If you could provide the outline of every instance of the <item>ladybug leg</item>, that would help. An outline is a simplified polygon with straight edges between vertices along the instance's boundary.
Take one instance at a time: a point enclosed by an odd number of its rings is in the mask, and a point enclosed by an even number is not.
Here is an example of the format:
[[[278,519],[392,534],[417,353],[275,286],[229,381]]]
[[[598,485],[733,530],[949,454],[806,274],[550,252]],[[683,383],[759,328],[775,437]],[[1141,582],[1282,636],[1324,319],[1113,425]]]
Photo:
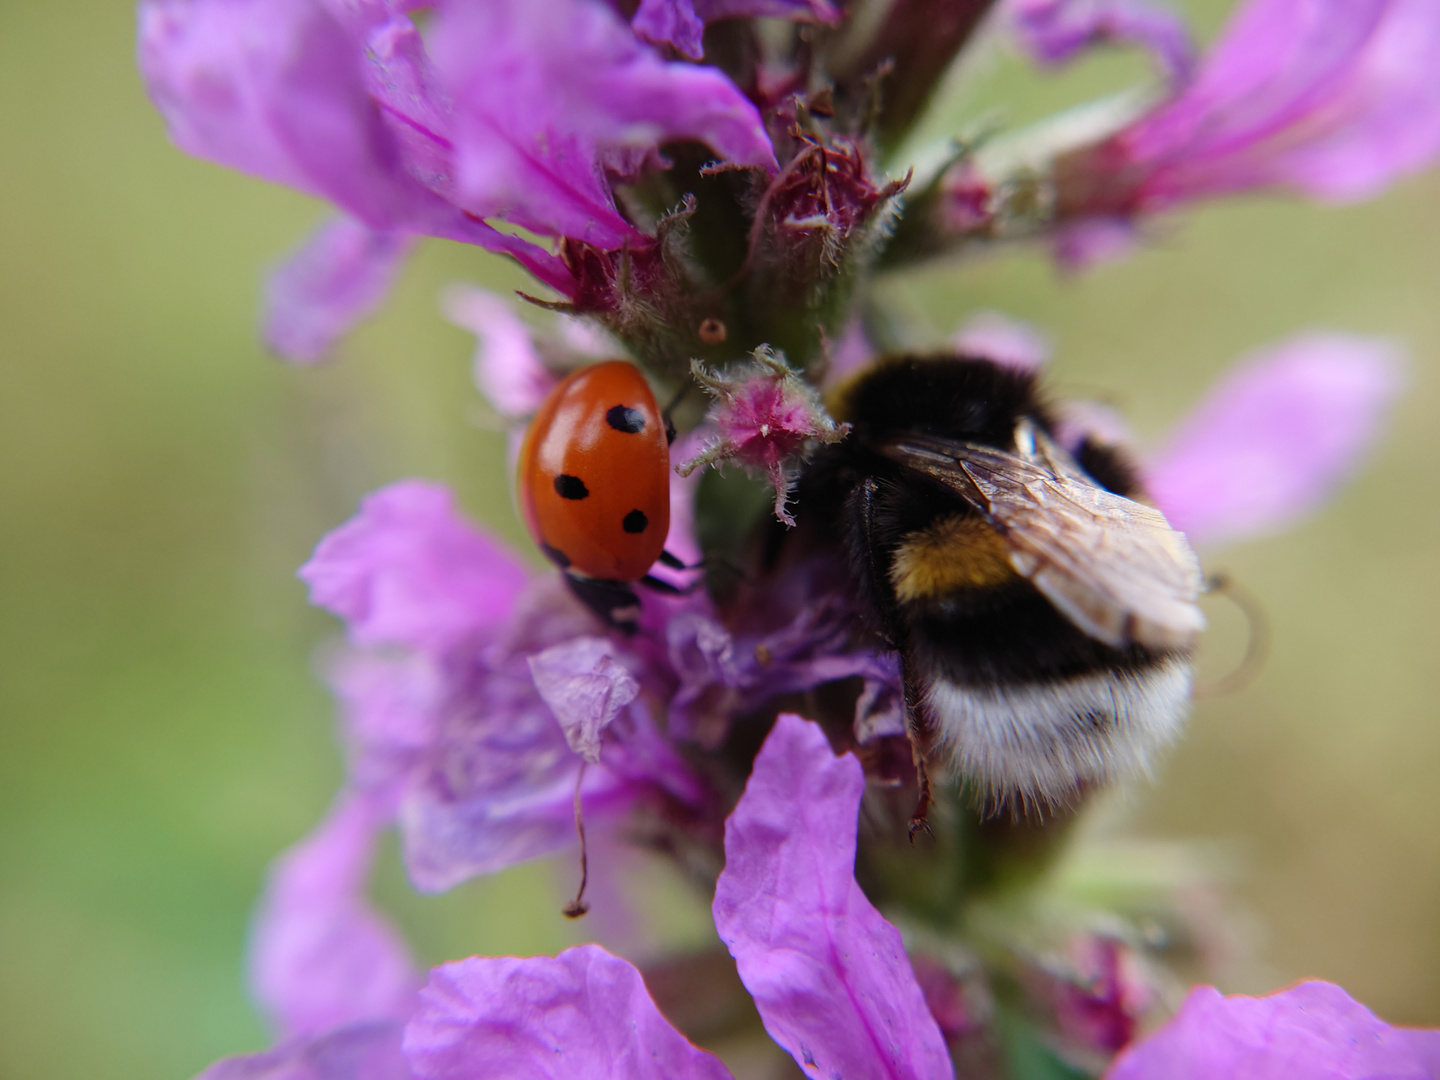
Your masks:
[[[564,576],[572,593],[599,618],[610,627],[631,636],[638,632],[641,607],[639,598],[632,587],[624,582],[584,577],[567,571]]]
[[[663,565],[674,570],[693,570],[706,568],[706,560],[702,559],[695,564],[688,564],[667,550],[662,550],[658,560]]]
[[[685,586],[678,586],[647,574],[637,582],[653,591],[666,595],[690,595],[703,585],[703,581],[697,580]]]

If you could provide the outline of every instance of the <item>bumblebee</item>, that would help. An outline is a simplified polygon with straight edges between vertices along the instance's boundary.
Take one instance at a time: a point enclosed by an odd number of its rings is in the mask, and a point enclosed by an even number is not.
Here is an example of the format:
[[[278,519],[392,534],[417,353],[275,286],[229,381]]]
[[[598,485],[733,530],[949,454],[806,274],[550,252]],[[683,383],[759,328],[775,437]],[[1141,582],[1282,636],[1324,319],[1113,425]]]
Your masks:
[[[1135,465],[1117,448],[1084,439],[1067,449],[1033,375],[974,358],[938,355],[891,357],[858,376],[836,394],[832,412],[853,427],[847,440],[820,449],[798,479],[798,528],[785,537],[774,533],[766,561],[774,573],[795,559],[828,553],[847,564],[869,632],[901,657],[906,720],[919,776],[920,800],[911,829],[924,823],[932,768],[959,774],[993,806],[1054,807],[1073,801],[1080,792],[1145,771],[1155,753],[1174,739],[1189,710],[1193,647],[1205,623],[1197,605],[1204,579],[1188,540],[1145,500]]]

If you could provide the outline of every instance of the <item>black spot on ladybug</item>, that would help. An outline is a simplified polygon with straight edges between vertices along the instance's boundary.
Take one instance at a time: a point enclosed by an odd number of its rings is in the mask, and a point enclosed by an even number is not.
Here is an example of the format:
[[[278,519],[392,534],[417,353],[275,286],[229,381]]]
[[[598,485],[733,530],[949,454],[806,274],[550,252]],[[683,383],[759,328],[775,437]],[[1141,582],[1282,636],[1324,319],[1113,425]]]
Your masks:
[[[639,411],[624,405],[616,405],[609,409],[606,414],[607,423],[615,430],[628,434],[641,433],[645,427],[645,419],[643,414]]]
[[[589,490],[580,478],[567,474],[559,474],[554,481],[554,488],[561,497],[568,500],[582,500],[589,496]]]
[[[564,552],[548,544],[542,542],[541,546],[544,554],[553,562],[562,569],[567,568],[571,565],[571,560]]]
[[[648,518],[641,510],[636,509],[629,512],[623,520],[622,525],[625,532],[632,534],[643,533],[648,525]]]

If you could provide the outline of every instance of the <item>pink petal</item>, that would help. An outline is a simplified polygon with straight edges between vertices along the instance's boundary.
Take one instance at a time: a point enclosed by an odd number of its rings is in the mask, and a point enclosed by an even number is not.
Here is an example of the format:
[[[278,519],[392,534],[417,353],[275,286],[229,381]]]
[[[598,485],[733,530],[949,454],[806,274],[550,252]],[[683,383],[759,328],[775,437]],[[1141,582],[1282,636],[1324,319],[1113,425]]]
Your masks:
[[[453,123],[456,199],[480,217],[498,217],[540,234],[562,234],[609,249],[639,240],[642,235],[617,212],[602,168],[617,152],[649,150],[669,138],[689,138],[707,143],[719,156],[739,164],[774,168],[774,154],[757,110],[718,69],[664,62],[637,42],[631,30],[607,4],[588,0],[552,0],[544,6],[517,0],[447,6],[432,38],[432,57],[456,105]]]
[[[317,0],[145,0],[140,9],[139,64],[152,100],[165,117],[173,142],[188,152],[330,200],[356,218],[376,228],[393,228],[413,219],[421,208],[435,205],[434,195],[404,171],[393,139],[366,88],[359,49],[348,32]]]
[[[1195,80],[1181,95],[1142,120],[1117,141],[1130,168],[1145,172],[1144,200],[1155,205],[1183,198],[1273,184],[1288,185],[1324,199],[1357,199],[1373,195],[1401,175],[1432,163],[1440,153],[1440,33],[1440,8],[1430,0],[1249,0],[1236,16]]]
[[[984,357],[1004,367],[1023,372],[1036,372],[1043,368],[1052,353],[1051,342],[1033,325],[990,311],[982,311],[973,315],[950,339],[950,343],[962,354]]]
[[[435,653],[444,652],[480,630],[498,625],[508,616],[525,582],[525,569],[517,559],[458,515],[451,492],[439,485],[412,480],[395,483],[364,498],[359,515],[324,538],[298,574],[310,587],[312,603],[326,608],[347,621],[351,638],[359,644],[404,644]]]
[[[377,830],[387,824],[389,816],[359,798],[344,795],[314,833],[287,852],[274,867],[257,917],[251,947],[251,980],[257,999],[279,1029],[287,1035],[318,1033],[350,1023],[407,1017],[421,982],[399,933],[362,899]]]
[[[1139,0],[1008,0],[1003,9],[1025,48],[1039,63],[1051,65],[1067,62],[1083,50],[1104,43],[1133,43],[1148,49],[1173,83],[1182,83],[1188,79],[1194,64],[1194,46],[1184,20],[1164,7]]]
[[[715,1057],[691,1045],[657,1010],[636,968],[595,945],[584,945],[551,957],[474,957],[437,967],[421,995],[421,1006],[405,1032],[404,1051],[417,1080],[460,1080],[471,1077],[522,1078],[562,1077],[575,1080],[730,1080],[731,1075]]]
[[[574,281],[561,261],[525,238],[502,233],[447,201],[450,145],[443,127],[443,96],[436,99],[418,37],[404,19],[376,25],[382,4],[335,4],[341,18],[317,0],[143,0],[139,14],[138,60],[151,99],[165,118],[172,141],[187,152],[329,200],[347,214],[377,230],[400,230],[450,238],[512,256],[544,283],[569,296]],[[369,304],[382,291],[371,270]],[[301,352],[314,350],[312,329],[302,339]],[[283,324],[276,344],[288,352]]]
[[[402,1026],[396,1022],[349,1026],[317,1036],[295,1038],[266,1052],[221,1060],[205,1070],[196,1080],[414,1080],[401,1052]]]
[[[717,930],[736,960],[741,979],[751,993],[768,1032],[811,1077],[954,1078],[945,1043],[912,970],[900,935],[868,901],[853,877],[858,810],[865,782],[861,766],[851,754],[836,758],[819,726],[792,715],[781,715],[757,757],[746,790],[725,828],[726,866],[718,881],[713,909]]]
[[[1116,216],[1092,216],[1062,224],[1052,236],[1051,247],[1056,263],[1067,272],[1079,272],[1108,263],[1120,261],[1134,252],[1138,239],[1136,227],[1129,218]]]
[[[1266,997],[1224,996],[1208,985],[1193,988],[1178,1014],[1157,1032],[1122,1054],[1105,1074],[1105,1080],[1371,1080],[1432,1080],[1440,1063],[1440,1031],[1391,1028],[1338,987],[1322,981],[1307,981]]]
[[[335,342],[378,308],[388,293],[399,270],[411,248],[410,238],[402,233],[371,228],[351,218],[342,215],[324,224],[272,274],[266,286],[264,338],[268,346],[284,359],[307,364],[319,360]]]
[[[446,711],[449,688],[441,667],[425,654],[394,656],[345,649],[328,667],[328,680],[341,708],[350,785],[375,804],[396,808],[407,783],[433,746]]]
[[[607,638],[582,637],[551,647],[528,658],[528,664],[538,692],[558,720],[571,749],[593,763],[599,763],[601,733],[638,694],[640,685],[614,657],[614,648]]]
[[[534,412],[558,380],[545,367],[536,348],[530,328],[501,297],[482,289],[468,286],[452,286],[442,296],[442,309],[450,322],[475,334],[477,345],[472,366],[474,382],[496,411],[509,420],[526,417]]]
[[[1197,543],[1211,543],[1274,532],[1319,507],[1358,466],[1388,417],[1390,407],[1403,382],[1399,357],[1393,346],[1376,340],[1316,334],[1298,337],[1241,361],[1214,387],[1148,467],[1148,490],[1172,523]]]
[[[829,345],[830,357],[824,380],[826,386],[839,385],[874,362],[876,358],[876,351],[867,336],[861,319],[857,317],[846,323],[839,339]]]

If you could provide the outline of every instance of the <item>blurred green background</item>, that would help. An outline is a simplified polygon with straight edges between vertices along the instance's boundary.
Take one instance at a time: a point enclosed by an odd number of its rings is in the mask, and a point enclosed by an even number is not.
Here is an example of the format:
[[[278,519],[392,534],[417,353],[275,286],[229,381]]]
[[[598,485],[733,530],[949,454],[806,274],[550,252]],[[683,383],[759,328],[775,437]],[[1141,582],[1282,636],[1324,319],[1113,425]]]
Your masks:
[[[456,245],[425,245],[385,312],[324,369],[290,370],[265,355],[254,335],[258,279],[322,214],[306,199],[183,156],[169,146],[133,72],[129,3],[8,4],[0,57],[0,375],[0,1076],[22,1078],[186,1078],[217,1056],[262,1046],[266,1035],[247,1002],[240,973],[248,915],[268,860],[318,818],[340,777],[329,703],[310,666],[334,624],[309,609],[293,573],[322,533],[348,516],[362,492],[403,475],[451,482],[468,508],[517,544],[497,432],[486,430],[467,375],[471,340],[438,316],[437,291],[457,279],[508,289],[524,283],[507,265]],[[1057,385],[1113,395],[1147,436],[1158,437],[1238,354],[1312,325],[1397,336],[1413,351],[1412,383],[1368,468],[1322,514],[1288,535],[1211,555],[1259,595],[1275,624],[1272,658],[1243,693],[1199,705],[1188,737],[1155,786],[1132,795],[1125,813],[1141,835],[1225,840],[1237,857],[1236,896],[1253,915],[1259,959],[1232,989],[1261,990],[1307,974],[1337,980],[1391,1021],[1440,1023],[1440,724],[1436,724],[1440,428],[1440,173],[1405,182],[1377,203],[1333,211],[1273,199],[1235,202],[1190,213],[1137,259],[1064,282],[1034,250],[894,281],[891,293],[945,333],[974,308],[996,308],[1035,321],[1057,341]],[[432,899],[410,895],[387,851],[377,886],[430,962],[471,952],[551,950],[568,940],[552,905],[526,901],[553,883],[549,867],[530,867]],[[1059,80],[1024,80],[1007,66],[971,72],[971,115],[992,104],[1018,118],[1144,73],[1136,59],[1093,62]],[[1191,5],[1203,33],[1214,31],[1224,4]]]

